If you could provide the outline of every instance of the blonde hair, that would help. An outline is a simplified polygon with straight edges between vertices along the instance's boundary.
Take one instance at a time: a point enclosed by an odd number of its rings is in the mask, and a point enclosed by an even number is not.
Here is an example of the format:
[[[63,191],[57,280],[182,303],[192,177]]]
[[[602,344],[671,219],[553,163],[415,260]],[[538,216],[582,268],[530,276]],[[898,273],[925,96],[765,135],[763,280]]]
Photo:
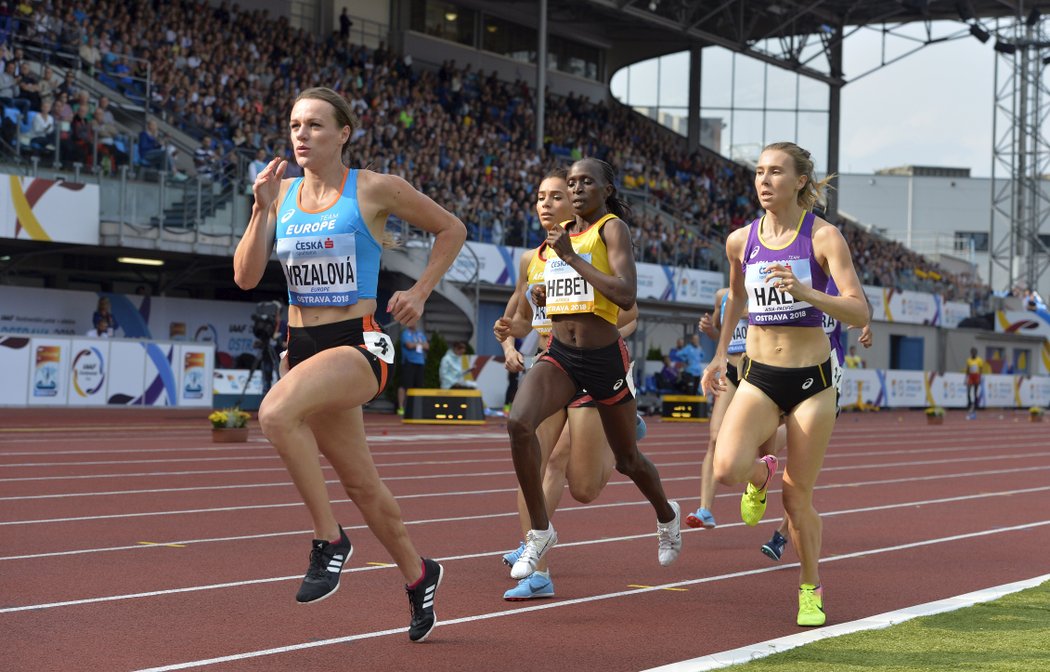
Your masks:
[[[786,153],[792,158],[796,172],[800,176],[804,176],[808,179],[797,195],[797,204],[810,211],[817,203],[826,204],[825,190],[831,188],[830,183],[838,174],[829,174],[823,180],[817,181],[814,172],[814,163],[811,157],[810,152],[791,142],[778,142],[769,144],[762,151],[781,151]]]

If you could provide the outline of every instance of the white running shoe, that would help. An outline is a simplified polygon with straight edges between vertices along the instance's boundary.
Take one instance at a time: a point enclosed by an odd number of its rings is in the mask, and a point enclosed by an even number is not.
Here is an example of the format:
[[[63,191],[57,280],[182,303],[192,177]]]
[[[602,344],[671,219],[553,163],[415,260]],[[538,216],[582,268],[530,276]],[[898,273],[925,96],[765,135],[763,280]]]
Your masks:
[[[557,535],[552,524],[549,523],[547,530],[529,530],[526,535],[525,548],[521,555],[513,565],[511,571],[511,577],[515,579],[523,579],[534,572],[539,561],[558,541]]]
[[[657,529],[658,543],[658,556],[661,566],[669,566],[677,560],[681,549],[682,543],[680,527],[681,523],[680,505],[675,501],[671,501],[670,505],[674,511],[676,517],[668,523],[658,523]]]

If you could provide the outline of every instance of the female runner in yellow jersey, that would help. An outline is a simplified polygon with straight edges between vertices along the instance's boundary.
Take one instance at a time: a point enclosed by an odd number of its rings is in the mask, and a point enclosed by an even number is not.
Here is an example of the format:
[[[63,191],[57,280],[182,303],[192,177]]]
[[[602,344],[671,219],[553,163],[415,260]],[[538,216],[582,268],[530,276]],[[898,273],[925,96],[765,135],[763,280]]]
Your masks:
[[[608,481],[614,466],[613,454],[601,430],[600,418],[590,395],[579,394],[566,409],[560,409],[540,424],[537,434],[541,451],[541,469],[544,474],[543,486],[549,518],[556,509],[567,482],[572,497],[582,503],[592,502],[601,493]],[[529,293],[530,289],[541,282],[546,256],[549,252],[544,242],[538,249],[525,252],[521,258],[516,291],[508,302],[505,315],[494,324],[494,333],[503,346],[508,371],[519,372],[525,369],[523,355],[514,348],[514,338],[522,338],[534,329],[545,341],[549,338],[551,325],[543,307],[533,306]],[[573,213],[568,197],[564,169],[554,169],[543,179],[537,192],[536,210],[544,229],[572,219]],[[554,596],[554,588],[549,574],[547,558],[537,562],[536,570],[504,594],[504,599],[514,601]],[[618,323],[621,336],[627,339],[636,327],[637,309],[635,305],[631,310],[620,312]],[[527,534],[531,524],[520,488],[518,494],[519,516],[523,534]],[[502,556],[506,564],[513,565],[524,550],[524,541],[519,548]]]
[[[542,483],[542,454],[535,431],[545,419],[567,405],[582,388],[594,398],[618,470],[629,477],[652,504],[658,517],[658,557],[663,566],[673,563],[681,549],[680,516],[677,504],[666,500],[657,470],[636,448],[636,402],[627,382],[629,363],[626,348],[617,329],[618,313],[635,305],[636,272],[629,230],[623,218],[630,210],[616,195],[613,167],[600,160],[587,158],[573,164],[566,181],[575,216],[566,229],[556,223],[549,230],[546,245],[555,254],[546,256],[544,283],[530,290],[536,305],[545,307],[552,324],[552,336],[547,353],[540,357],[518,391],[508,424],[515,469],[532,525],[526,536],[526,547],[510,573],[519,580],[534,572],[538,562],[558,540],[549,518]]]

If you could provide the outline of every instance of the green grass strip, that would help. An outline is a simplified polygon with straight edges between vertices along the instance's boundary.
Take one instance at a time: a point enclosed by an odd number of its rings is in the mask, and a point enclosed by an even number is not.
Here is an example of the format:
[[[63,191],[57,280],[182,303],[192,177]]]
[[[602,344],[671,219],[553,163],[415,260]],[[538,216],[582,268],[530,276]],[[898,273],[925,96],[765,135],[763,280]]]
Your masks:
[[[1050,580],[1038,586],[992,601],[937,615],[917,618],[889,628],[846,635],[821,641],[730,668],[734,672],[771,671],[840,672],[1047,672],[1050,668]]]

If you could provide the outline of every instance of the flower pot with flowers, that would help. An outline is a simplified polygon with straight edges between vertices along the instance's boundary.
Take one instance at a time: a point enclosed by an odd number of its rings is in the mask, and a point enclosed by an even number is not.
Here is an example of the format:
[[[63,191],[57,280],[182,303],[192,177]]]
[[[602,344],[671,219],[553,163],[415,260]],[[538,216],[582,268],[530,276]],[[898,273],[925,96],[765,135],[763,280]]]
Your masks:
[[[1044,408],[1037,406],[1033,406],[1029,408],[1029,418],[1030,422],[1042,422],[1045,412]]]
[[[209,416],[212,426],[212,434],[213,442],[221,443],[230,442],[247,442],[249,430],[247,423],[251,415],[237,408],[214,410]]]
[[[943,424],[945,415],[945,408],[938,406],[933,406],[925,409],[925,413],[928,424],[935,425]]]

